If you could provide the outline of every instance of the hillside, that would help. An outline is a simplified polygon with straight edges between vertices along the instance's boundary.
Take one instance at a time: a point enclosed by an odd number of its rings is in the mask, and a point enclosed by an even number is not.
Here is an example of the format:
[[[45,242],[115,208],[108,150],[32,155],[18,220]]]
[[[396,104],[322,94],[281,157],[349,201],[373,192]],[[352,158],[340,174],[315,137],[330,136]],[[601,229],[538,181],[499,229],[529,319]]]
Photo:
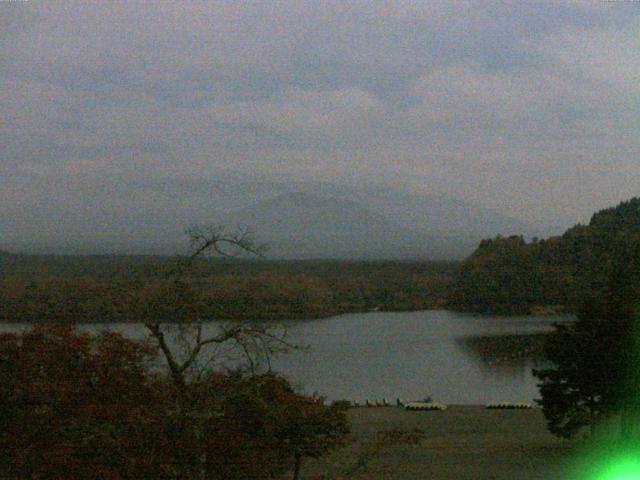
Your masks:
[[[617,266],[634,246],[640,245],[640,198],[634,198],[617,206],[594,213],[588,225],[577,225],[569,229],[561,236],[527,242],[520,236],[502,237],[482,241],[474,253],[464,261],[458,272],[450,304],[456,308],[469,311],[511,313],[527,312],[537,307],[552,306],[573,312],[587,298],[602,289]]]

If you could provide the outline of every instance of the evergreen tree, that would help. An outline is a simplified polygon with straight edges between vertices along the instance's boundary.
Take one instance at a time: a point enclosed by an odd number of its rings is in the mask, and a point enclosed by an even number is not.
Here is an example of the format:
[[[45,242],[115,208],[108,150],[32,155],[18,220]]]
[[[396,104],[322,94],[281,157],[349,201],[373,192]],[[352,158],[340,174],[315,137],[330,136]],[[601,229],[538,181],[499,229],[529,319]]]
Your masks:
[[[586,426],[594,426],[596,421],[604,414],[621,414],[623,436],[630,436],[640,400],[640,347],[638,321],[640,290],[640,242],[629,241],[619,247],[617,265],[608,284],[599,294],[588,297],[583,304],[576,322],[570,325],[557,325],[547,345],[546,351],[548,359],[554,364],[553,368],[533,371],[540,380],[541,404],[551,432],[561,437],[570,437]]]

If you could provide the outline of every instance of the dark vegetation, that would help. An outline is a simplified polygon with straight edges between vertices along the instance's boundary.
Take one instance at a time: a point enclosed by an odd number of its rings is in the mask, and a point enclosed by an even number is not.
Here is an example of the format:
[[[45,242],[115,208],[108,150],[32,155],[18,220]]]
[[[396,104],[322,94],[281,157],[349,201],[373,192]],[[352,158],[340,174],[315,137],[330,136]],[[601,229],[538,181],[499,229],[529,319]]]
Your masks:
[[[478,249],[460,268],[451,302],[460,308],[477,311],[502,312],[528,312],[544,306],[577,313],[577,320],[570,324],[558,324],[544,345],[544,356],[551,366],[533,372],[540,380],[540,404],[551,432],[560,437],[570,438],[589,426],[593,434],[597,425],[613,417],[619,417],[621,437],[625,441],[638,438],[640,423],[640,341],[640,199],[636,198],[612,208],[596,213],[587,226],[577,225],[561,236],[527,243],[520,236],[483,241]],[[488,349],[476,343],[467,346],[482,353]]]
[[[635,434],[637,439],[640,416],[640,302],[640,243],[632,243],[622,250],[609,280],[602,290],[587,298],[582,305],[576,322],[568,325],[557,325],[546,346],[547,358],[553,363],[553,367],[533,372],[540,380],[541,404],[551,432],[562,437],[571,437],[589,425],[593,433],[595,426],[608,417],[619,416],[621,420],[621,436],[628,441]]]
[[[578,225],[568,230],[561,236],[527,242],[520,236],[502,237],[483,241],[478,248],[460,267],[448,302],[452,308],[470,311],[490,313],[527,313],[538,310],[577,312],[585,299],[599,294],[607,283],[626,248],[640,239],[640,198],[635,198],[617,206],[594,214],[588,226]]]
[[[204,308],[203,319],[263,320],[313,318],[348,312],[360,312],[372,310],[416,310],[442,307],[445,303],[455,270],[455,264],[430,262],[407,262],[289,261],[212,259],[198,259],[183,280],[185,288],[197,295]],[[166,287],[166,275],[176,263],[177,258],[99,256],[77,257],[39,256],[0,254],[0,321],[66,321],[111,322],[132,321],[128,304],[138,302],[140,295],[153,295]]]
[[[109,298],[127,319],[143,323],[149,334],[146,341],[129,340],[114,332],[93,336],[77,332],[71,321],[83,319],[84,310],[65,310],[69,321],[37,325],[22,334],[0,334],[0,473],[1,478],[14,479],[39,478],[98,479],[146,478],[179,480],[280,478],[289,471],[297,480],[304,458],[316,458],[343,443],[348,433],[345,402],[326,405],[322,397],[297,394],[287,380],[259,366],[262,361],[296,346],[286,342],[286,333],[260,325],[236,322],[229,326],[217,325],[216,331],[205,333],[200,320],[206,310],[199,291],[183,280],[195,261],[210,251],[224,255],[241,252],[254,253],[258,249],[246,233],[229,233],[220,229],[190,230],[192,253],[163,275],[162,281],[151,280],[148,276]],[[240,354],[242,360],[229,370],[231,349]],[[48,302],[37,301],[37,309]],[[120,303],[118,295],[128,298]]]
[[[7,479],[39,478],[44,479],[252,479],[281,478],[284,473],[299,471],[302,459],[319,456],[343,443],[348,432],[344,405],[336,403],[326,407],[322,397],[298,395],[285,379],[271,373],[249,374],[238,371],[228,373],[211,371],[190,377],[184,385],[179,385],[162,372],[150,368],[149,362],[160,353],[154,344],[128,340],[115,333],[104,333],[96,337],[75,332],[73,325],[37,327],[21,335],[0,334],[0,469],[0,477]]]

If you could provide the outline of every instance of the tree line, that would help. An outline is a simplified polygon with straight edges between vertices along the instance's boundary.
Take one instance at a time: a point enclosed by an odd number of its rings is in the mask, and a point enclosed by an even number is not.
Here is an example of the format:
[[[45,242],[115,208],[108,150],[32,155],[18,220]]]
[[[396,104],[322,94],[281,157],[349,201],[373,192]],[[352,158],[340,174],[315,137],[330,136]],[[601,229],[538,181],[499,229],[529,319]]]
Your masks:
[[[352,262],[330,261],[286,262],[259,260],[218,261],[209,259],[199,259],[181,279],[185,293],[197,298],[202,310],[203,319],[230,320],[273,320],[318,318],[349,312],[362,312],[372,310],[413,310],[437,308],[445,304],[455,268],[453,264],[424,262]],[[0,270],[0,322],[125,322],[134,321],[130,314],[132,305],[140,304],[145,297],[157,295],[168,287],[166,274],[177,259],[150,259],[149,265],[116,259],[116,266],[109,270],[103,258],[90,258],[82,269],[75,259],[50,261],[46,258],[22,259],[21,263],[5,264]]]
[[[589,427],[593,434],[600,423],[613,417],[619,417],[621,437],[625,440],[637,439],[640,430],[640,285],[640,198],[635,198],[594,214],[588,226],[578,225],[568,230],[561,236],[527,242],[522,236],[499,237],[482,241],[477,250],[459,266],[450,298],[452,308],[480,312],[505,313],[531,313],[544,308],[573,313],[578,317],[575,322],[558,324],[548,337],[544,349],[549,366],[533,372],[540,381],[540,403],[551,432],[562,437],[572,437]]]
[[[551,432],[562,437],[572,437],[588,426],[593,434],[596,427],[602,420],[616,416],[620,417],[620,433],[624,440],[637,439],[640,432],[640,243],[632,243],[622,250],[608,280],[601,290],[585,297],[579,311],[575,322],[568,324],[559,324],[549,337],[545,351],[551,367],[533,371],[540,380],[541,405]]]

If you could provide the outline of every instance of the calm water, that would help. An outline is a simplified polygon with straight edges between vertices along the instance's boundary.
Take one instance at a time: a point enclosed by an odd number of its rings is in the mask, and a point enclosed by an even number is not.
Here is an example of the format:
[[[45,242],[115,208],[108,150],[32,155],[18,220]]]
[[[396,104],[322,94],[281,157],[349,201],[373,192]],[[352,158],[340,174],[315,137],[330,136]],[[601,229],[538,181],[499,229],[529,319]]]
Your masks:
[[[476,337],[542,333],[550,330],[555,322],[569,319],[557,317],[506,317],[474,316],[445,311],[420,311],[422,312],[390,313],[381,312],[347,315],[295,325],[290,330],[294,339],[311,344],[308,352],[296,353],[293,357],[275,360],[276,368],[286,373],[309,392],[317,391],[332,398],[344,398],[362,401],[366,398],[386,398],[393,401],[397,397],[412,400],[430,396],[442,402],[456,404],[473,404],[494,401],[531,401],[538,396],[536,380],[530,372],[537,362],[530,356],[525,355],[518,358],[496,358],[466,348],[465,340]]]
[[[420,311],[399,313],[377,312],[343,315],[326,319],[286,323],[290,339],[299,344],[307,344],[310,348],[277,357],[273,362],[274,369],[286,375],[299,387],[309,393],[317,392],[331,399],[348,399],[360,401],[385,398],[394,401],[396,397],[413,400],[430,396],[437,400],[452,404],[474,404],[492,401],[531,401],[539,395],[531,369],[539,365],[535,359],[535,352],[530,352],[520,344],[513,346],[513,334],[526,339],[528,335],[549,332],[553,322],[568,321],[569,317],[515,317],[475,316],[446,311]],[[91,331],[110,329],[119,331],[132,338],[141,338],[146,334],[141,324],[121,325],[93,325],[84,327]],[[476,340],[491,337],[489,346],[480,350],[470,347],[468,340]],[[5,325],[1,327],[4,331],[24,329],[24,325]],[[497,359],[491,351],[499,352]],[[208,328],[216,328],[212,322]]]

